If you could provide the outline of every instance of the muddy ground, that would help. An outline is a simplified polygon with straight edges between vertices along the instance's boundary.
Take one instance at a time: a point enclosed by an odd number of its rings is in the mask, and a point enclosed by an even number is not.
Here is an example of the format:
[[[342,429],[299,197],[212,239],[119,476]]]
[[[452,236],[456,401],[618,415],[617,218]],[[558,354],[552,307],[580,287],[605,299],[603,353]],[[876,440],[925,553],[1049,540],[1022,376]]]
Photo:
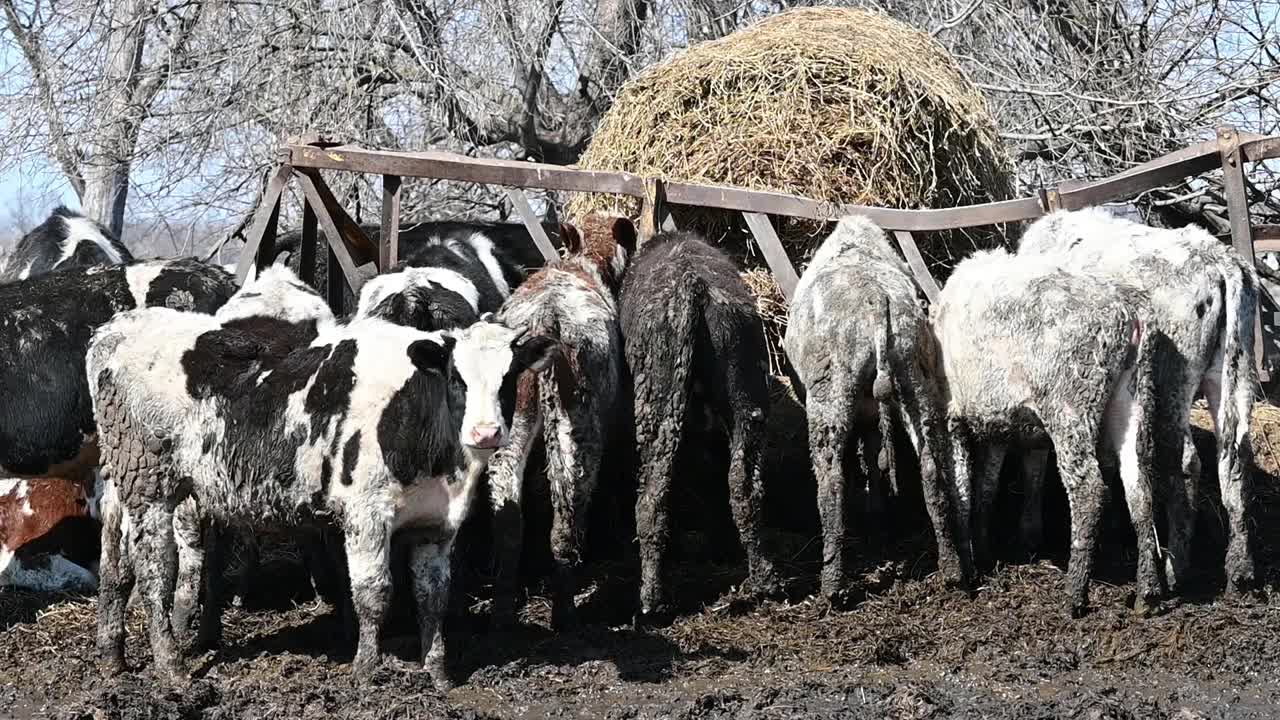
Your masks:
[[[1253,517],[1264,580],[1256,598],[1222,595],[1223,516],[1209,462],[1199,536],[1203,575],[1190,595],[1146,619],[1132,612],[1133,544],[1121,503],[1112,502],[1092,596],[1093,611],[1080,621],[1068,618],[1063,593],[1066,539],[1060,491],[1049,495],[1048,557],[1027,559],[1013,537],[999,538],[1004,558],[971,597],[944,588],[935,576],[930,536],[911,497],[900,498],[887,547],[872,552],[864,541],[850,541],[861,559],[860,600],[851,610],[833,610],[811,599],[820,543],[814,532],[776,531],[771,539],[796,583],[790,600],[751,601],[733,592],[742,575],[741,560],[723,540],[723,522],[704,533],[683,535],[676,590],[684,611],[669,628],[637,631],[630,626],[635,562],[626,558],[593,562],[579,602],[582,624],[574,631],[549,632],[549,600],[534,587],[517,632],[501,639],[487,635],[485,588],[472,578],[461,614],[450,623],[451,662],[460,685],[446,695],[437,694],[425,676],[388,667],[368,683],[354,683],[348,674],[351,655],[328,604],[304,597],[274,608],[228,609],[224,648],[199,658],[192,686],[183,693],[165,692],[150,674],[138,609],[133,610],[128,656],[134,671],[113,679],[101,678],[93,663],[94,598],[0,593],[0,718],[509,718],[514,717],[599,718],[1263,718],[1280,716],[1280,584],[1275,557],[1280,544],[1280,496],[1275,477],[1259,472]],[[407,660],[418,651],[411,615],[401,612],[384,636],[383,647]],[[1002,507],[1016,508],[1016,489],[1001,497]],[[1267,435],[1259,452],[1280,441]]]

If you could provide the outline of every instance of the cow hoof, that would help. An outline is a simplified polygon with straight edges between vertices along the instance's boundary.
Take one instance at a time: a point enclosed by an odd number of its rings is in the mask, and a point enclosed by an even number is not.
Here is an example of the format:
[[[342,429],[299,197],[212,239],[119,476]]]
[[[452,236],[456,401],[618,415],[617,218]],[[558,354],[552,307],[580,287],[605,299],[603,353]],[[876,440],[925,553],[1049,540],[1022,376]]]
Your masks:
[[[770,599],[779,599],[786,596],[786,585],[772,568],[766,571],[758,573],[750,577],[743,587],[746,593],[757,598]]]
[[[636,614],[633,625],[637,628],[658,628],[670,626],[674,619],[674,612],[665,606],[661,606],[656,608],[647,610],[642,610]]]
[[[1071,604],[1070,611],[1070,615],[1072,619],[1081,619],[1088,613],[1088,606],[1086,602],[1077,602]]]
[[[1159,613],[1160,606],[1160,600],[1158,596],[1154,595],[1140,595],[1135,596],[1133,608],[1135,614],[1142,618],[1149,618]]]
[[[441,665],[427,667],[427,671],[436,690],[445,695],[457,685]]]
[[[380,666],[380,658],[375,657],[371,658],[357,656],[352,664],[352,673],[355,678],[362,681],[366,681],[372,678]]]
[[[105,679],[112,679],[126,672],[127,668],[122,657],[120,658],[113,658],[99,659],[96,663],[100,673]]]

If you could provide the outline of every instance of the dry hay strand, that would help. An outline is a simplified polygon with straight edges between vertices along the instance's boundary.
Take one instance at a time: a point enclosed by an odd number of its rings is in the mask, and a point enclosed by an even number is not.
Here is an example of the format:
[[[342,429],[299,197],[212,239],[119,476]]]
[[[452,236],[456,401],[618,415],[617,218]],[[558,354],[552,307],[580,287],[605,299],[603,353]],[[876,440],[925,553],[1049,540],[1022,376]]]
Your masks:
[[[1259,402],[1254,404],[1250,430],[1255,470],[1280,480],[1280,408],[1267,402]],[[1214,429],[1212,417],[1203,401],[1199,401],[1193,406],[1190,419],[1193,430],[1197,430],[1212,436]],[[1256,480],[1255,485],[1261,495],[1272,495],[1280,502],[1280,487],[1276,487],[1275,482],[1260,482]]]
[[[770,372],[775,375],[783,375],[784,357],[783,340],[785,336],[788,320],[788,307],[786,299],[776,281],[768,270],[759,268],[741,273],[741,277],[755,300],[757,312],[761,319],[768,351]]]
[[[579,168],[660,176],[672,180],[793,193],[829,202],[904,208],[948,207],[1006,199],[1011,195],[1011,164],[983,98],[943,47],[927,34],[883,15],[856,9],[824,7],[799,9],[777,14],[719,40],[698,44],[652,67],[625,84],[579,163]],[[745,258],[750,251],[738,214],[675,205],[675,220],[682,229],[696,230]],[[988,247],[1002,241],[993,233],[939,233],[917,239],[932,269],[944,273],[972,246]],[[825,223],[781,218],[780,234],[793,259],[809,258],[825,235]],[[639,214],[638,199],[586,193],[573,196],[567,210],[573,218],[601,209]]]

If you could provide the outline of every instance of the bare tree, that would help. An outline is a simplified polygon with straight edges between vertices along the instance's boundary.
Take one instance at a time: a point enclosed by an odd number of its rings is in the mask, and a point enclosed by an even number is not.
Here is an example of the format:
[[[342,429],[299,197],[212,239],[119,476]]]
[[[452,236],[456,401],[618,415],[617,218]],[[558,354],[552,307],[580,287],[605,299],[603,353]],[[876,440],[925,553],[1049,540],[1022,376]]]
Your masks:
[[[186,249],[185,227],[199,226],[232,236],[244,228],[283,138],[312,130],[382,149],[443,149],[466,154],[568,163],[576,161],[623,82],[644,67],[685,45],[726,35],[740,26],[798,3],[778,0],[287,0],[267,4],[240,0],[0,0],[6,19],[3,37],[22,62],[7,73],[15,90],[0,108],[13,137],[0,151],[0,170],[42,157],[53,161],[88,211],[118,229],[124,226],[126,202],[133,213],[167,217],[172,250]],[[1278,131],[1276,0],[854,0],[927,30],[948,47],[984,93],[1013,155],[1024,193],[1044,182],[1114,173],[1199,138],[1223,121],[1257,132]],[[506,216],[503,196],[469,184],[421,181],[407,185],[404,211],[408,217]],[[1221,209],[1213,180],[1164,188],[1143,198],[1145,208],[1209,218]],[[334,190],[360,215],[376,216],[377,187],[365,178],[334,175]],[[1264,171],[1256,176],[1254,201],[1260,213],[1276,212],[1278,180]],[[296,203],[288,203],[285,223],[295,222]]]

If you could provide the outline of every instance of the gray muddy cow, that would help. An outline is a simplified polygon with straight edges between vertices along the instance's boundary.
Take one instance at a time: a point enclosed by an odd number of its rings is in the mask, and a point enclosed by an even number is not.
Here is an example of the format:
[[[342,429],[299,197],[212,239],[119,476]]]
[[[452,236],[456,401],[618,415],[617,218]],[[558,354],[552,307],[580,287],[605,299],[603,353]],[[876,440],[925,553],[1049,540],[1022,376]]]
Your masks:
[[[1159,595],[1151,496],[1152,431],[1155,418],[1154,383],[1167,361],[1160,331],[1141,295],[1126,287],[1088,274],[1065,271],[1054,256],[1018,256],[996,250],[980,252],[956,266],[930,316],[941,347],[945,394],[956,453],[956,490],[961,520],[973,517],[970,458],[977,442],[1003,443],[1044,432],[1053,443],[1071,511],[1071,547],[1068,574],[1069,607],[1076,618],[1084,614],[1105,490],[1098,453],[1116,454],[1139,547],[1138,595],[1140,605]]]
[[[882,231],[866,217],[845,217],[819,249],[796,287],[784,343],[787,356],[796,373],[797,389],[805,399],[809,428],[809,443],[818,484],[818,501],[824,536],[822,591],[829,599],[837,596],[847,578],[844,559],[845,453],[848,442],[860,442],[861,463],[850,463],[859,484],[865,481],[869,494],[881,494],[881,474],[892,472],[887,452],[892,443],[892,417],[899,416],[920,458],[924,495],[937,537],[940,569],[949,580],[963,584],[967,573],[956,548],[949,488],[939,472],[951,454],[935,376],[933,341],[927,318],[918,301],[914,281]],[[870,522],[883,521],[883,517],[869,517]]]
[[[1196,226],[1173,229],[1152,228],[1097,209],[1055,212],[1031,225],[1020,242],[1019,255],[1057,255],[1064,267],[1097,274],[1138,291],[1148,300],[1169,343],[1173,365],[1157,380],[1160,426],[1156,431],[1157,474],[1172,484],[1168,497],[1170,550],[1166,578],[1174,591],[1188,572],[1198,487],[1199,462],[1188,429],[1190,405],[1196,393],[1202,391],[1214,419],[1221,500],[1228,513],[1230,534],[1225,566],[1230,586],[1243,591],[1253,585],[1255,573],[1245,512],[1250,498],[1247,468],[1252,458],[1249,429],[1256,377],[1253,319],[1258,300],[1256,271],[1235,250]]]

